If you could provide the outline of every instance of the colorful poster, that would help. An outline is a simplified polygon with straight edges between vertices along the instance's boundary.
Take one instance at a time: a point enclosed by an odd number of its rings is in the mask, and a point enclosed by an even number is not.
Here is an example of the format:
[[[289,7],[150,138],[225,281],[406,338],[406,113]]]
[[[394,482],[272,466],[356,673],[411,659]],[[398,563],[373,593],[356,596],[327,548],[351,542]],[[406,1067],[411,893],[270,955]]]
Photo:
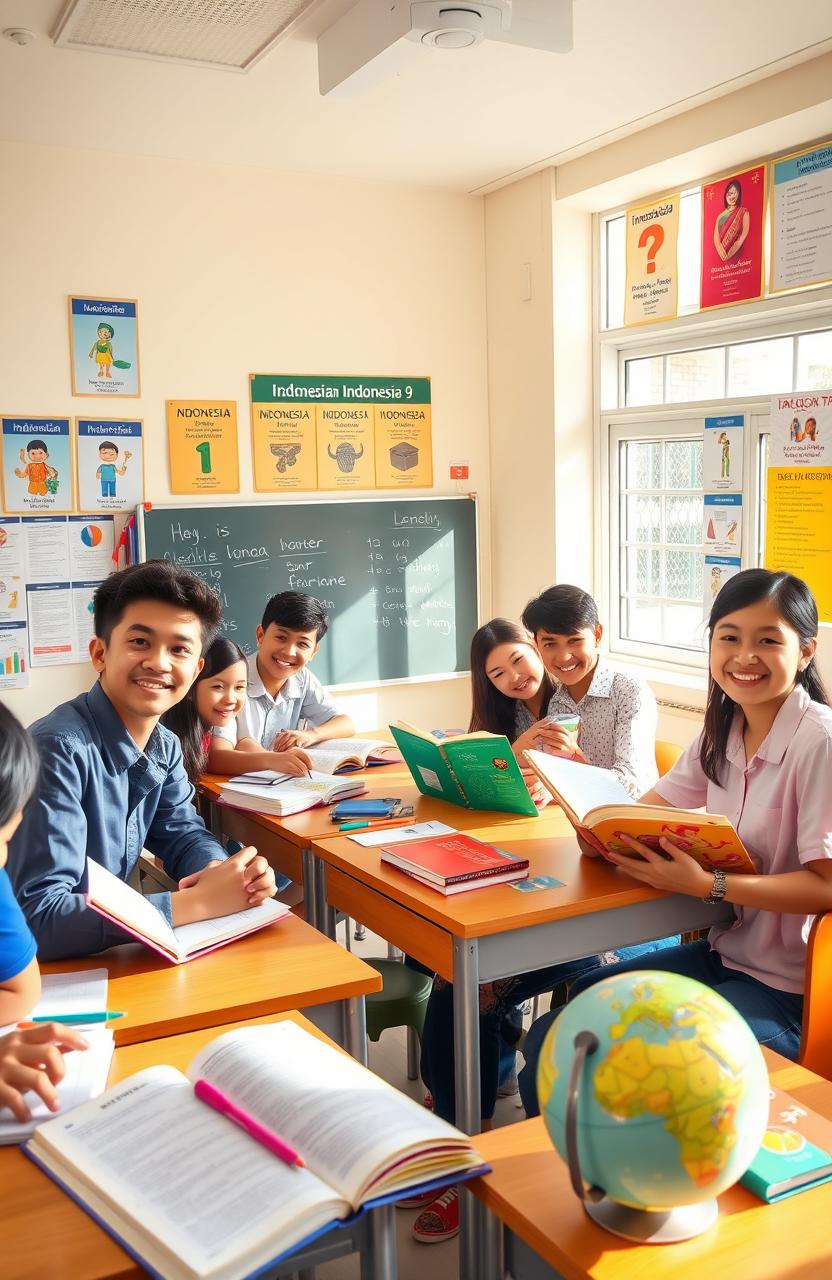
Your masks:
[[[741,173],[727,176],[702,187],[702,253],[700,299],[701,310],[758,299],[763,292],[763,222],[765,202],[765,165],[759,165]]]
[[[703,603],[705,619],[709,617],[714,601],[724,583],[741,571],[741,558],[715,555],[706,555],[704,561],[704,598]]]
[[[624,324],[629,326],[675,318],[677,314],[677,294],[678,286],[677,251],[680,197],[678,193],[626,211],[626,268]]]
[[[772,293],[832,282],[832,141],[776,160],[772,163],[771,212],[772,256],[770,288]]]
[[[72,394],[138,397],[140,393],[138,326],[138,304],[136,299],[106,299],[70,296],[68,300],[72,381]]]
[[[73,493],[69,418],[3,416],[2,421],[3,453],[2,458],[3,502],[6,512],[24,514],[38,512],[70,512],[73,508]]]
[[[0,516],[0,575],[23,574],[25,562],[21,518],[16,516]]]
[[[741,551],[742,531],[742,495],[730,493],[704,494],[703,505],[703,544],[706,553],[714,553],[718,555],[739,555]]]
[[[771,398],[771,406],[765,542],[765,563],[768,568],[786,570],[804,579],[814,593],[821,622],[832,622],[832,394],[831,390]]]
[[[431,384],[429,378],[343,377],[310,375],[252,374],[250,380],[255,487],[260,492],[292,489],[363,490],[375,488],[423,488],[432,486]]]
[[[702,487],[705,492],[726,492],[741,493],[743,482],[743,454],[744,414],[705,417],[703,453],[703,476]]]
[[[27,603],[30,633],[31,665],[35,667],[66,664],[75,661],[73,607],[70,581],[57,581],[27,584]]]
[[[82,511],[99,512],[130,511],[142,502],[144,497],[143,452],[143,420],[76,418],[76,455],[78,506]]]
[[[176,494],[225,493],[238,493],[240,488],[237,431],[237,402],[233,400],[167,400],[166,407],[171,492]]]
[[[29,647],[27,622],[24,620],[15,622],[0,622],[0,691],[27,687],[29,683]]]
[[[115,524],[113,516],[90,517],[85,515],[76,515],[68,518],[67,529],[69,568],[69,575],[75,587],[78,580],[100,582],[114,569],[113,555],[115,543]]]

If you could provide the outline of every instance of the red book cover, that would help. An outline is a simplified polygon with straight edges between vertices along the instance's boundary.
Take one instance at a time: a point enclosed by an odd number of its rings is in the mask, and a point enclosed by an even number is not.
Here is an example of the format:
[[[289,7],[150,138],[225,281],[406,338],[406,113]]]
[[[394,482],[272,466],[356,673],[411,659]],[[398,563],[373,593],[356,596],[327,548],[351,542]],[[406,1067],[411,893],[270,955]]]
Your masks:
[[[521,871],[529,867],[528,859],[521,859],[462,833],[442,837],[399,843],[381,848],[381,860],[406,869],[410,868],[419,874],[442,883],[447,884],[504,873],[510,870]]]

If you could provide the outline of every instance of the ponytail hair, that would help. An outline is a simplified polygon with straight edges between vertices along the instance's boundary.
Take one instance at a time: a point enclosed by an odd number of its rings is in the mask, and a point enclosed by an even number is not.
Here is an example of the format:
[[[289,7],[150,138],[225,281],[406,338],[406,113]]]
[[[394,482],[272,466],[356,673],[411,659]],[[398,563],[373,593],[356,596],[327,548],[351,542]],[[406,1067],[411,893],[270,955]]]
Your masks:
[[[185,771],[194,786],[207,767],[207,756],[203,743],[207,727],[200,718],[196,704],[196,690],[199,683],[216,675],[239,661],[246,661],[246,656],[236,643],[223,636],[218,636],[209,647],[205,655],[204,666],[184,698],[162,716],[162,723],[179,738]]]
[[[517,735],[516,721],[517,701],[498,690],[485,672],[490,653],[500,644],[518,644],[534,647],[531,637],[521,624],[504,618],[495,618],[478,630],[472,640],[470,654],[472,693],[472,711],[468,732],[485,731],[505,735],[512,743]],[[545,708],[554,691],[554,683],[545,668],[541,687],[543,700],[541,706]]]
[[[714,601],[708,623],[708,630],[711,644],[716,625],[727,615],[765,600],[771,601],[783,619],[798,635],[801,645],[806,645],[817,638],[819,628],[817,606],[809,588],[801,579],[787,572],[756,568],[743,571],[726,581]],[[700,750],[700,762],[704,772],[711,781],[720,784],[729,735],[738,704],[709,676],[708,692]],[[814,657],[803,670],[797,672],[795,683],[804,687],[812,700],[829,706],[829,699]]]

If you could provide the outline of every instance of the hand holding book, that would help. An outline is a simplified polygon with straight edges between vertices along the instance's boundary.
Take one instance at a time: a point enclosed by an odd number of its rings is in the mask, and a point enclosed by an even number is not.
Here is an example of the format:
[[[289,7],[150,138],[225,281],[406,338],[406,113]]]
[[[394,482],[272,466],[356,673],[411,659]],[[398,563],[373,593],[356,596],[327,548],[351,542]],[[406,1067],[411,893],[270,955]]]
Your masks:
[[[611,851],[606,851],[606,857],[624,870],[631,877],[665,892],[705,898],[710,894],[714,881],[712,873],[704,869],[693,857],[667,836],[660,836],[658,841],[661,851],[657,852],[648,845],[622,832],[620,839],[638,855],[638,859]]]

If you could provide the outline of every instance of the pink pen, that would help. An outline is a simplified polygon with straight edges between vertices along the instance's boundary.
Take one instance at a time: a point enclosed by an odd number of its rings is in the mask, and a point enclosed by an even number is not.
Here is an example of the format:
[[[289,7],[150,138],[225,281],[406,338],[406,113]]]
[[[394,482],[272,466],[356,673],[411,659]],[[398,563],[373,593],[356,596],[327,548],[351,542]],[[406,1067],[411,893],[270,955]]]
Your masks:
[[[207,1105],[240,1126],[255,1140],[290,1166],[305,1167],[305,1163],[301,1156],[290,1146],[235,1105],[218,1089],[205,1079],[199,1079],[194,1086],[195,1096]]]

